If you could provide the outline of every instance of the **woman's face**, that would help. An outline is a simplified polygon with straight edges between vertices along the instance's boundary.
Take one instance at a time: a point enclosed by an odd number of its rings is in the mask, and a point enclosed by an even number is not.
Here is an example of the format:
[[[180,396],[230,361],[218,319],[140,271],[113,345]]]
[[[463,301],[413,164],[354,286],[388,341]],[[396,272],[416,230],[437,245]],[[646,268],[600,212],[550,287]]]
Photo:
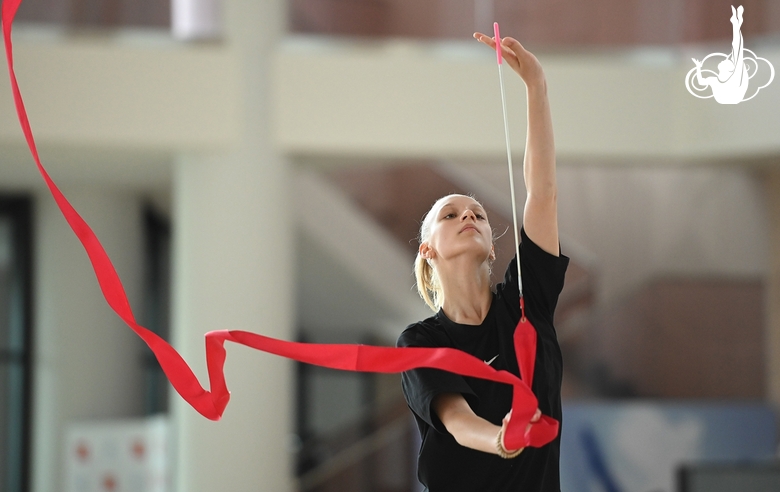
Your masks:
[[[451,195],[441,199],[432,211],[430,236],[420,247],[420,251],[425,258],[427,253],[432,260],[445,260],[466,254],[475,256],[483,261],[491,257],[493,249],[492,231],[485,210],[477,201],[470,197],[462,195]]]

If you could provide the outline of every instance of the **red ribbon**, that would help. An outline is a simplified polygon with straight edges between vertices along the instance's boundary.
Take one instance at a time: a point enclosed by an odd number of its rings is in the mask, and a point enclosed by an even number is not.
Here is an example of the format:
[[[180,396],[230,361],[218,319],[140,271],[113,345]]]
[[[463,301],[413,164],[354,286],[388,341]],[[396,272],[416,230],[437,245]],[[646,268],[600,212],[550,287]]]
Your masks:
[[[212,420],[219,420],[230,398],[223,371],[226,356],[224,342],[229,341],[302,362],[339,370],[387,373],[396,373],[423,367],[439,369],[465,376],[475,377],[513,385],[512,416],[505,435],[505,442],[508,450],[527,446],[540,447],[555,439],[558,433],[559,422],[547,416],[526,429],[539,404],[526,382],[506,371],[498,371],[474,356],[451,348],[399,348],[352,345],[307,344],[279,340],[244,331],[228,330],[211,331],[205,335],[207,367],[211,391],[204,389],[188,365],[176,350],[156,334],[137,324],[120,280],[108,256],[93,231],[62,194],[41,163],[14,70],[11,33],[14,18],[22,0],[2,0],[2,27],[11,84],[19,121],[33,158],[54,199],[72,230],[81,242],[91,262],[102,292],[111,309],[149,346],[175,390],[200,414]],[[526,381],[532,381],[536,346],[536,331],[524,316],[515,330],[514,341],[520,369]]]

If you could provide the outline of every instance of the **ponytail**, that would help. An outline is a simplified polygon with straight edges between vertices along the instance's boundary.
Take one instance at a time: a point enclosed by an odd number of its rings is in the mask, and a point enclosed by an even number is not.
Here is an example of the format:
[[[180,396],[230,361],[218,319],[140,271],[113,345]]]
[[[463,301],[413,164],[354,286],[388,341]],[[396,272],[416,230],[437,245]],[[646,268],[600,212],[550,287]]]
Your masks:
[[[441,308],[442,294],[440,284],[434,268],[429,264],[427,260],[418,253],[414,265],[414,270],[416,281],[417,289],[420,296],[424,301],[435,313]]]

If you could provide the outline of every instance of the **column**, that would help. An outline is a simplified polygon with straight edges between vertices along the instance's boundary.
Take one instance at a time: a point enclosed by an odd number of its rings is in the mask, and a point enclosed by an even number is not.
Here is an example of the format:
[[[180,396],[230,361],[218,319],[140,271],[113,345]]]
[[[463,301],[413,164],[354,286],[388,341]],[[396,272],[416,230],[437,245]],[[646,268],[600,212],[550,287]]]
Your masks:
[[[238,132],[233,146],[213,153],[180,155],[175,166],[173,190],[174,224],[173,343],[206,386],[203,334],[214,329],[243,329],[283,339],[293,338],[293,227],[287,163],[274,147],[269,92],[273,51],[283,32],[285,2],[278,0],[228,0],[223,4],[225,45],[235,57],[240,91]],[[229,344],[225,372],[232,397],[221,422],[207,421],[174,394],[172,406],[176,448],[175,490],[182,492],[245,491],[292,491],[292,467],[289,446],[292,423],[293,378],[291,361]]]

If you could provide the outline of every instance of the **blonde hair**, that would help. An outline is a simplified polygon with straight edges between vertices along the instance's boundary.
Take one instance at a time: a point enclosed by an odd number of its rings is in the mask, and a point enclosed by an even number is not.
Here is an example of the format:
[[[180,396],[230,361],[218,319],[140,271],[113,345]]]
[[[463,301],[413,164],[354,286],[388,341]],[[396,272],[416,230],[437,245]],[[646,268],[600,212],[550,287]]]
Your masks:
[[[424,301],[434,312],[438,312],[442,306],[443,300],[443,293],[440,280],[434,267],[428,260],[422,257],[418,249],[414,264],[414,271],[417,289],[420,296]],[[429,240],[431,233],[431,228],[435,214],[431,213],[436,210],[441,201],[454,195],[447,195],[437,200],[423,218],[420,229],[418,239],[418,246],[423,243]],[[472,194],[467,195],[462,195],[471,198],[481,205],[481,204]]]

